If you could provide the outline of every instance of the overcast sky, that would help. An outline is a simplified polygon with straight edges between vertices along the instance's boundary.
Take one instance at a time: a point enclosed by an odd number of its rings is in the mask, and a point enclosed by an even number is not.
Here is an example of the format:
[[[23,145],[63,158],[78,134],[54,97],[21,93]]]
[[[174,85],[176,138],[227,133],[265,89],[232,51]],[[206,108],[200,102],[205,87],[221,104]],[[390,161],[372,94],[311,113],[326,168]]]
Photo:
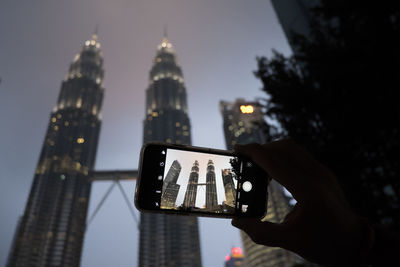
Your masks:
[[[148,81],[148,76],[157,46],[161,42],[164,25],[168,25],[168,38],[175,48],[182,69],[187,90],[189,115],[191,120],[193,145],[225,149],[221,116],[218,105],[220,100],[234,101],[238,96],[249,100],[266,95],[260,90],[261,84],[252,73],[256,68],[255,56],[270,55],[272,48],[289,55],[290,50],[269,0],[75,0],[64,1],[44,0],[0,0],[0,78],[0,184],[0,266],[5,264],[18,217],[23,213],[51,111],[56,103],[61,83],[75,54],[80,52],[85,40],[89,39],[97,24],[104,57],[105,79],[105,95],[102,112],[103,119],[96,165],[96,169],[136,169],[142,140],[142,129],[145,107],[145,91]],[[86,233],[81,266],[136,266],[138,251],[138,231],[120,192],[116,186]],[[224,256],[229,253],[231,247],[241,245],[238,231],[230,225],[230,220],[202,218],[200,222],[201,247],[204,266],[223,266]],[[89,216],[108,188],[110,182],[98,182],[93,185]],[[133,202],[134,182],[124,182],[123,186]]]

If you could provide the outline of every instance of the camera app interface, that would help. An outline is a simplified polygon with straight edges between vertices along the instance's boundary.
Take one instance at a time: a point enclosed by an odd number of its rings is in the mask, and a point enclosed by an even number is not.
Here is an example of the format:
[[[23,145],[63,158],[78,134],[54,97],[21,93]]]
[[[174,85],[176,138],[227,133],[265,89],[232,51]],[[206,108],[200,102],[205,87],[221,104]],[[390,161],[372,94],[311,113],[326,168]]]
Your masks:
[[[236,157],[187,151],[172,149],[167,149],[164,169],[162,190],[161,195],[161,209],[173,209],[177,210],[219,213],[235,213],[235,202],[239,177],[240,164]]]

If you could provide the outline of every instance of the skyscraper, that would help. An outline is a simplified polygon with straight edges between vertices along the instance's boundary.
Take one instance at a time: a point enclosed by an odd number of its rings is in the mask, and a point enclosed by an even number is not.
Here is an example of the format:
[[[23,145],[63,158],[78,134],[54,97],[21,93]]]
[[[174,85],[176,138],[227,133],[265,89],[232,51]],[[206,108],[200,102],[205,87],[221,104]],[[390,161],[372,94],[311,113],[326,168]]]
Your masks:
[[[300,52],[299,49],[293,41],[294,39],[294,34],[299,34],[304,36],[309,39],[311,38],[312,18],[313,20],[312,8],[316,7],[320,4],[321,0],[271,0],[272,5],[277,15],[279,21],[283,29],[287,39],[294,53],[296,54]]]
[[[170,143],[187,144],[191,144],[190,131],[190,123],[187,110],[186,92],[181,69],[177,63],[175,53],[171,44],[165,36],[158,47],[157,51],[150,74],[149,85],[146,92],[146,116],[144,122],[144,132],[143,139],[144,143],[151,141],[158,141]],[[185,217],[173,215],[155,214],[141,214],[139,254],[139,266],[143,267],[150,266],[201,266],[201,257],[198,230],[198,223],[196,217]]]
[[[199,164],[197,160],[196,160],[193,165],[189,176],[189,179],[183,205],[186,208],[190,208],[195,207],[196,201],[197,191],[198,185],[197,187],[199,175]]]
[[[225,193],[225,197],[226,199],[224,204],[234,208],[235,207],[235,203],[236,191],[233,179],[232,172],[229,170],[231,169],[223,169],[222,171],[221,169]]]
[[[174,160],[163,182],[162,192],[161,203],[161,208],[174,208],[175,206],[176,199],[179,191],[180,185],[177,184],[177,180],[179,176],[181,170],[181,166],[179,162],[176,160]]]
[[[91,188],[91,184],[88,178],[89,172],[93,170],[95,159],[101,122],[100,113],[104,91],[103,84],[103,61],[99,42],[95,33],[90,40],[86,41],[81,52],[76,55],[63,82],[56,106],[51,114],[47,131],[24,214],[19,223],[7,266],[79,266],[85,228],[85,223],[88,206],[88,200]]]
[[[207,164],[206,183],[206,209],[211,210],[215,210],[218,206],[217,197],[216,184],[216,180],[215,169],[214,164],[212,160],[209,160]]]
[[[266,143],[268,134],[273,134],[274,128],[269,127],[264,120],[260,104],[256,102],[248,102],[242,99],[237,99],[234,103],[221,101],[220,108],[223,117],[224,131],[227,148],[232,150],[235,144],[260,143]],[[269,247],[258,245],[251,240],[245,233],[241,231],[241,235],[245,254],[245,263],[246,267],[254,267],[258,266],[271,267],[279,266],[286,267],[292,267],[300,258],[296,255],[283,249]],[[269,195],[268,200],[267,215],[265,219],[272,222],[279,222],[283,220],[285,215],[290,211],[289,200],[284,193],[282,186],[272,180],[268,190]]]
[[[228,149],[233,149],[235,144],[260,143],[266,143],[266,132],[275,130],[271,128],[265,123],[261,107],[257,102],[249,102],[242,99],[237,99],[234,103],[222,101],[220,103],[220,110],[223,117],[223,126],[226,144]]]

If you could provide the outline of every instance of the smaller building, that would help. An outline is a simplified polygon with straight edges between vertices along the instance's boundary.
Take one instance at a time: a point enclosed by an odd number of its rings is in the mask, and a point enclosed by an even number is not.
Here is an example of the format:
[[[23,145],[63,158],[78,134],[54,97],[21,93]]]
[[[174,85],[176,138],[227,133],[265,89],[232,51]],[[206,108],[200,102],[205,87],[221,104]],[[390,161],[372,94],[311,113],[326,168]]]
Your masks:
[[[181,165],[180,164],[176,159],[172,164],[163,183],[162,191],[161,204],[161,208],[171,209],[175,208],[175,204],[177,196],[179,192],[180,186],[177,182],[181,169]]]
[[[238,99],[234,102],[230,102],[220,101],[220,107],[223,118],[223,122],[226,144],[228,149],[233,149],[234,144],[265,143],[271,140],[272,136],[276,134],[276,129],[265,122],[261,104],[255,101],[246,101],[243,99]],[[247,234],[241,231],[242,242],[246,257],[244,265],[247,267],[256,267],[260,266],[267,267],[291,267],[300,260],[298,256],[284,249],[268,247],[254,243]],[[266,220],[277,223],[281,222],[290,210],[289,200],[285,195],[282,186],[273,181],[268,188],[268,204]],[[236,265],[225,265],[228,266],[238,266]]]
[[[232,150],[235,144],[262,143],[267,142],[266,138],[271,130],[264,120],[264,115],[262,111],[262,107],[259,102],[253,101],[250,102],[240,98],[233,102],[220,101],[220,111],[223,117],[223,125],[226,143],[228,149]]]
[[[242,250],[240,247],[233,247],[231,251],[231,254],[226,256],[225,259],[225,267],[231,267],[244,266],[244,258]]]

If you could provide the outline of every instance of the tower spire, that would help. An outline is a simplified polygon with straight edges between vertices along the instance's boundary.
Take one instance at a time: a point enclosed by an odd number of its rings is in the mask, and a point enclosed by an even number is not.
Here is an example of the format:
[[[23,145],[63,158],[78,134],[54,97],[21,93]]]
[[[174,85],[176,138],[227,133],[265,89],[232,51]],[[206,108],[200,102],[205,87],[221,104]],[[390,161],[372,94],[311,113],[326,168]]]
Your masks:
[[[98,28],[98,23],[96,23],[95,30],[94,29],[94,34],[92,35],[92,39],[95,40],[99,39],[98,38],[98,30],[99,26]]]
[[[162,44],[161,46],[165,48],[169,42],[168,39],[167,24],[164,25],[163,34]]]

